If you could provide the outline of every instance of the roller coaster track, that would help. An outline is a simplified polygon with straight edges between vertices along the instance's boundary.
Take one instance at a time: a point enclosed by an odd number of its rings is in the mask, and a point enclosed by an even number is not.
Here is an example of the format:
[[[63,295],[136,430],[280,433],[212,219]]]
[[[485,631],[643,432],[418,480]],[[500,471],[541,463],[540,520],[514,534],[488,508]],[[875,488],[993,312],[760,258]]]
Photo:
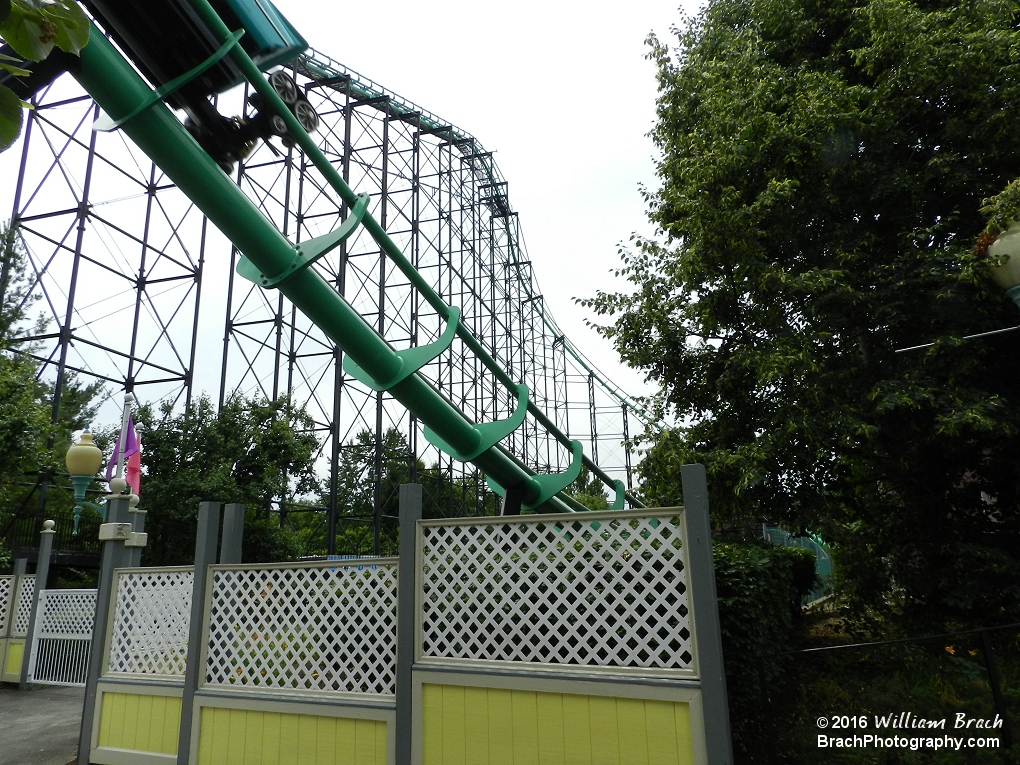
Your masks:
[[[445,122],[436,115],[389,90],[320,52],[312,50],[298,58],[295,68],[320,85],[330,87],[364,101],[380,104],[379,108],[390,116],[407,121],[428,132],[453,144],[463,156],[482,158],[473,167],[484,184],[493,189],[506,188],[507,182],[493,159],[476,138],[457,127]],[[562,332],[551,315],[543,309],[542,316],[543,322],[556,337],[562,338],[567,351],[584,371],[594,376],[613,397],[635,414],[646,428],[656,430],[662,429],[640,405],[605,378]],[[535,300],[539,294],[533,281],[522,282],[528,299]],[[498,203],[490,202],[494,213],[505,214],[510,211],[509,202]],[[523,243],[518,242],[512,253],[513,259],[519,263]]]
[[[295,71],[305,91],[316,95],[327,130],[316,142],[356,192],[367,185],[373,208],[412,266],[420,266],[441,302],[430,307],[403,284],[370,237],[356,234],[338,248],[338,262],[315,264],[358,313],[393,346],[411,348],[440,341],[447,316],[441,306],[464,301],[461,323],[477,334],[479,345],[516,383],[526,381],[536,401],[549,403],[549,415],[529,401],[530,418],[502,442],[510,469],[529,476],[561,470],[571,461],[569,445],[580,437],[586,444],[585,465],[605,482],[631,481],[627,415],[635,417],[649,431],[657,428],[643,410],[599,373],[565,336],[547,310],[535,281],[501,172],[476,138],[320,53],[312,51],[295,62]],[[115,134],[97,135],[89,130],[94,113],[89,98],[55,87],[40,98],[23,141],[14,209],[55,329],[25,338],[53,377],[72,372],[170,398],[190,398],[203,369],[202,352],[201,288],[218,290],[210,281],[204,252],[215,244],[202,219],[160,169],[146,167],[138,149]],[[406,434],[410,479],[417,463],[427,459],[455,477],[454,460],[423,443],[419,418],[396,415],[388,404],[393,391],[370,390],[341,369],[341,354],[281,296],[268,294],[230,276],[220,371],[220,400],[235,390],[272,396],[284,391],[318,411],[333,484],[347,443],[361,428],[375,431],[375,477],[378,484],[385,455],[381,443],[387,424]],[[302,152],[276,153],[260,147],[241,167],[235,183],[292,246],[324,234],[349,217],[354,199],[342,199]],[[499,379],[454,349],[424,365],[420,374],[471,422],[505,419],[515,410],[514,390],[500,391]],[[84,301],[80,296],[95,284],[84,275],[90,268],[125,286],[113,295]],[[114,339],[102,332],[103,321],[121,321],[130,309],[135,314],[129,337]],[[626,464],[604,470],[597,451],[612,452],[614,442],[626,452]],[[401,194],[418,197],[427,185],[435,200],[400,209]],[[170,291],[180,285],[189,293],[180,302],[159,304],[159,289]],[[339,424],[340,390],[359,392],[341,403],[355,415],[347,425]],[[585,410],[590,430],[569,426],[571,407]],[[623,416],[622,430],[598,421],[614,409]],[[558,495],[547,509],[580,509],[568,499]],[[101,178],[120,172],[122,187],[113,192]],[[50,192],[64,178],[66,203]],[[588,386],[587,400],[571,392],[579,381]],[[382,146],[376,157],[366,159],[374,141]],[[424,255],[429,236],[441,242]],[[425,166],[431,161],[439,167],[426,179]],[[133,206],[138,213],[133,218],[118,210]],[[414,162],[395,167],[411,151]],[[142,263],[128,251],[139,246]]]

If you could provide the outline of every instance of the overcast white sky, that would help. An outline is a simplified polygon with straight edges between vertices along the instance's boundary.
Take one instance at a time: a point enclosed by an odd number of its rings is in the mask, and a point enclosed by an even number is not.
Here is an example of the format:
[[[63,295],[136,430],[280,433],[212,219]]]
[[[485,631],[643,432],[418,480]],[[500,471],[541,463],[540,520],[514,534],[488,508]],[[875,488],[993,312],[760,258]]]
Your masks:
[[[457,0],[435,4],[402,0],[379,0],[369,3],[336,3],[317,0],[274,0],[279,8],[316,49],[475,136],[494,156],[509,185],[510,204],[519,213],[524,239],[552,315],[578,348],[629,394],[648,392],[637,373],[621,367],[611,346],[583,324],[589,313],[571,300],[624,286],[609,273],[619,262],[616,246],[636,231],[651,234],[638,184],[655,187],[653,145],[646,135],[654,124],[656,89],[654,64],[646,59],[645,39],[652,30],[664,41],[682,17],[676,0],[639,0],[613,5],[560,0],[484,3]],[[683,6],[693,12],[700,3],[686,0]]]

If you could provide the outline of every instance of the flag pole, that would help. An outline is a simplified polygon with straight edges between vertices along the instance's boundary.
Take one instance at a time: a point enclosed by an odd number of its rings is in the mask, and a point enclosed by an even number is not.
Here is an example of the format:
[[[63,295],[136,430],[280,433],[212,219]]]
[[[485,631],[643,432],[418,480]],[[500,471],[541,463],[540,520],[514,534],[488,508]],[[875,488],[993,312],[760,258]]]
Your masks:
[[[131,392],[125,392],[122,416],[122,422],[117,444],[117,464],[115,476],[112,480],[118,480],[119,489],[114,489],[111,482],[111,491],[115,494],[120,494],[126,486],[126,482],[123,482],[123,475],[125,458],[125,454],[127,443],[127,432],[128,424],[131,412],[131,406],[135,399]]]

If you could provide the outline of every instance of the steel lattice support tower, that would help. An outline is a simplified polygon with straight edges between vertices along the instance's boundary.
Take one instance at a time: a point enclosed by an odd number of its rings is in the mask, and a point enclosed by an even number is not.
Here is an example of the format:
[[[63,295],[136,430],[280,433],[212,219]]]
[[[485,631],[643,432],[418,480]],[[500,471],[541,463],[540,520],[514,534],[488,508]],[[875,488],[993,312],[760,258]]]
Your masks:
[[[428,470],[432,487],[475,486],[474,494],[485,495],[483,478],[427,444],[413,415],[386,396],[343,374],[341,352],[278,292],[262,290],[234,274],[239,254],[121,133],[93,133],[94,105],[67,77],[40,95],[19,148],[0,156],[3,163],[20,151],[13,214],[32,265],[49,324],[25,338],[25,348],[43,363],[43,374],[57,381],[68,372],[133,391],[142,401],[169,400],[181,406],[205,390],[222,402],[235,393],[273,398],[285,395],[312,416],[321,443],[320,468],[330,477],[322,535],[327,550],[352,520],[337,487],[353,463],[362,464],[373,484],[371,524],[377,546],[391,487]],[[300,58],[293,69],[300,86],[321,117],[317,143],[353,190],[371,195],[371,211],[441,298],[462,309],[462,321],[514,378],[528,385],[534,402],[608,472],[632,485],[627,415],[634,405],[585,360],[550,317],[522,241],[520,222],[510,203],[507,184],[490,154],[476,139],[318,52]],[[398,349],[435,341],[444,323],[383,254],[372,238],[361,231],[315,265],[377,332]],[[262,144],[236,169],[236,182],[286,237],[296,244],[334,229],[350,212],[299,151]],[[457,407],[477,423],[508,416],[516,403],[460,341],[421,371]],[[564,468],[570,455],[531,417],[503,443],[525,464],[540,473]],[[245,115],[246,93],[233,92],[220,100],[221,113]],[[443,507],[444,513],[475,514],[499,507],[491,492],[481,506]],[[293,507],[281,497],[278,508],[283,516]]]

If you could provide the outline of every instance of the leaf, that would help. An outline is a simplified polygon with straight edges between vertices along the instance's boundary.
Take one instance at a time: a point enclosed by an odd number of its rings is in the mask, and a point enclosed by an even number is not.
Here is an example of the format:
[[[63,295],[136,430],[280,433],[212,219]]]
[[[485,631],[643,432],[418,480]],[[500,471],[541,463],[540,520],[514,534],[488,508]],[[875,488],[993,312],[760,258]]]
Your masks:
[[[53,47],[53,41],[46,41],[42,25],[44,19],[40,11],[31,8],[27,8],[17,0],[13,1],[9,17],[0,28],[0,34],[11,47],[22,57],[34,61],[41,61],[49,54]]]
[[[11,0],[0,0],[0,28],[5,23],[11,12],[12,5],[11,4]]]
[[[29,76],[32,72],[14,65],[4,63],[0,62],[0,70],[8,71],[16,76],[25,77]]]
[[[20,134],[23,121],[23,112],[21,106],[21,101],[14,92],[5,86],[0,85],[0,151],[4,151],[16,141]]]
[[[66,52],[78,55],[81,49],[88,41],[90,28],[89,19],[73,0],[60,0],[58,3],[44,7],[40,12],[46,19],[55,25],[55,43],[57,47]]]

